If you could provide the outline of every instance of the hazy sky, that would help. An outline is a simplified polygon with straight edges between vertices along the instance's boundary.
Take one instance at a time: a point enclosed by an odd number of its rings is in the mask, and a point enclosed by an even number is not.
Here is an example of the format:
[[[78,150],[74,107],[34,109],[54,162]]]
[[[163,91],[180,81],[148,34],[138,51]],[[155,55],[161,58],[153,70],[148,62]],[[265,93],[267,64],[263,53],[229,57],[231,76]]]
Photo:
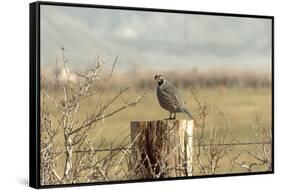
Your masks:
[[[255,69],[270,70],[271,58],[271,20],[265,19],[243,18],[201,15],[166,13],[114,10],[87,8],[52,6],[43,5],[41,8],[41,64],[54,64],[55,60],[58,55],[61,46],[65,47],[69,61],[69,64],[81,67],[88,65],[99,55],[110,63],[118,53],[119,57],[118,67],[122,69],[137,65],[147,68],[158,69],[182,69],[195,67],[200,68],[235,67]]]

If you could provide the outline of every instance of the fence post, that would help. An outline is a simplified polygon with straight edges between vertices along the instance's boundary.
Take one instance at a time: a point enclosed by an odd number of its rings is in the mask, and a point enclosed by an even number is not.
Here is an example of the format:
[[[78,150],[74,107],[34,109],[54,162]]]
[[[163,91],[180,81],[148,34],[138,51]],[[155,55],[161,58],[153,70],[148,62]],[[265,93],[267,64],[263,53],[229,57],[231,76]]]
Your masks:
[[[193,169],[192,165],[193,149],[194,123],[193,120],[158,120],[156,121],[131,121],[131,127],[132,157],[132,161],[130,168],[138,178],[150,178],[169,177],[192,176]]]

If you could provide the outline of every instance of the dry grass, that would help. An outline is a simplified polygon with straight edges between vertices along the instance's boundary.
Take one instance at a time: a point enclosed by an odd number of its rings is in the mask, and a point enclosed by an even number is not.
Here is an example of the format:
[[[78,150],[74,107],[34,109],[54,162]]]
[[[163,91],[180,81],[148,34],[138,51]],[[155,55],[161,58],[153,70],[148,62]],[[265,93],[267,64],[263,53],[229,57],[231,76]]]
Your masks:
[[[258,115],[264,125],[269,131],[271,128],[271,93],[269,88],[252,89],[250,88],[231,88],[222,89],[211,88],[209,89],[195,89],[196,94],[202,99],[206,101],[208,114],[206,117],[206,127],[204,137],[204,141],[209,142],[210,138],[216,130],[218,136],[222,135],[225,124],[224,119],[220,116],[219,111],[223,112],[227,120],[233,135],[242,142],[254,142],[256,141],[254,133],[250,126]],[[130,135],[130,121],[143,120],[153,120],[167,118],[169,114],[158,105],[154,91],[147,92],[141,103],[127,111],[121,112],[119,114],[105,120],[104,122],[100,121],[95,128],[89,130],[89,137],[95,138],[96,148],[102,138],[103,140],[102,148],[107,148],[113,143],[119,144],[122,141],[124,146],[129,143],[130,137],[123,141],[124,138]],[[233,157],[240,153],[241,147],[231,147],[232,152],[219,163],[220,167],[218,168],[216,173],[228,173],[232,163],[232,157]],[[183,98],[194,115],[198,114],[199,110],[198,106],[189,89],[180,89]],[[95,108],[96,102],[96,98],[92,97],[84,102],[81,106],[81,110],[77,115],[82,119]],[[231,170],[232,173],[248,172],[248,170],[239,166],[237,163]],[[248,163],[252,163],[255,160],[246,154],[242,154],[240,159]],[[110,89],[105,94],[105,99],[112,97],[117,91],[117,89]],[[255,166],[252,171],[266,171],[266,166]],[[126,94],[124,98],[135,97],[137,93],[131,89],[128,94]],[[49,107],[52,114],[56,117],[56,110],[50,103]],[[250,151],[254,151],[256,147],[253,145],[248,145],[246,146]],[[117,102],[109,109],[115,109],[123,101]],[[196,168],[193,175],[203,175]],[[178,118],[186,119],[184,114],[177,114]],[[56,96],[60,96],[60,93],[56,92]],[[230,137],[226,141],[231,141]],[[55,91],[50,93],[54,95]],[[117,135],[119,139],[115,139]],[[62,163],[64,159],[62,156]]]
[[[224,123],[217,112],[222,111],[228,120],[234,134],[236,134],[239,139],[243,141],[251,141],[252,139],[250,124],[252,123],[256,116],[260,116],[265,125],[271,128],[271,94],[270,89],[266,88],[256,89],[243,89],[234,88],[221,90],[214,88],[209,89],[196,89],[196,94],[207,102],[208,106],[209,114],[206,121],[208,124],[207,128],[211,130],[215,125],[218,129],[224,126]],[[127,131],[124,135],[129,134],[129,127],[130,121],[163,119],[168,117],[168,113],[159,106],[154,90],[147,92],[141,103],[135,107],[125,112],[121,112],[117,115],[107,119],[104,123],[100,121],[99,125],[102,126],[102,131],[101,135],[109,142],[114,138],[118,130]],[[196,102],[192,96],[189,89],[179,89],[189,109],[196,115],[199,111]],[[95,107],[97,101],[94,96],[84,102],[81,106],[81,111],[77,113],[78,117],[83,118],[86,114],[91,112]],[[105,99],[113,96],[113,94],[117,92],[117,90],[111,89],[105,93]],[[131,97],[135,97],[136,93],[132,88],[124,98]],[[58,114],[54,106],[49,105],[50,112],[53,113],[54,117]],[[119,101],[112,105],[112,109],[118,106],[123,101]],[[178,114],[177,117],[184,119],[186,115],[182,114]],[[91,130],[92,135],[96,134],[97,130]],[[56,96],[61,96],[61,93],[57,93]],[[52,96],[56,94],[51,91]]]
[[[81,83],[71,82],[68,76],[66,82],[59,81],[57,76],[52,79],[57,85],[51,85],[42,80],[41,98],[42,102],[41,119],[41,157],[41,171],[44,175],[43,184],[77,183],[84,182],[122,180],[134,179],[134,174],[127,168],[130,161],[130,149],[105,151],[100,152],[94,150],[107,148],[112,149],[131,146],[129,122],[134,121],[160,120],[168,117],[169,113],[162,109],[159,105],[156,97],[154,88],[148,87],[140,88],[139,83],[134,84],[133,78],[129,75],[120,80],[110,81],[113,75],[115,62],[108,76],[98,75],[97,68],[81,76],[83,79]],[[271,98],[271,85],[238,86],[223,86],[219,85],[211,86],[196,86],[192,88],[186,88],[186,85],[178,85],[178,89],[191,113],[196,117],[195,143],[197,146],[194,161],[194,175],[209,175],[223,173],[229,173],[263,171],[271,170],[271,145],[266,143],[271,141],[271,109],[272,105]],[[233,142],[237,143],[246,142],[259,142],[261,145],[247,145],[231,146],[219,145]],[[177,114],[177,119],[187,119],[185,114]],[[145,91],[145,96],[139,101],[140,91]],[[131,84],[132,88],[127,88],[125,84]],[[144,79],[149,82],[153,77]]]

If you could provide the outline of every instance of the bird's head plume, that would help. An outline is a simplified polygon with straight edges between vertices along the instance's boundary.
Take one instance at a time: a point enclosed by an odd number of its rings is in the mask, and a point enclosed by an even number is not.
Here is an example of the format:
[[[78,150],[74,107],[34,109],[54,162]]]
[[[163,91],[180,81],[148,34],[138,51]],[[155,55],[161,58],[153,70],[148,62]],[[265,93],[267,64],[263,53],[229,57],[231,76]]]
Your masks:
[[[166,79],[161,75],[155,75],[154,79],[155,79],[158,84],[158,86],[162,86],[165,82]]]

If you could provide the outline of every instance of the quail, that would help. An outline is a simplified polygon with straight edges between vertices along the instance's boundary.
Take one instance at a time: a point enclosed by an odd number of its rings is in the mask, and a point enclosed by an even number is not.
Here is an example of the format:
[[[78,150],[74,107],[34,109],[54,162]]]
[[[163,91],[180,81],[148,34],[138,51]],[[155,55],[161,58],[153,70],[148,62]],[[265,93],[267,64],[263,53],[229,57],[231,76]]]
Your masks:
[[[176,119],[176,113],[186,113],[189,117],[191,119],[193,118],[189,111],[187,109],[182,102],[179,94],[177,90],[174,85],[167,80],[167,79],[160,75],[157,75],[153,78],[156,80],[157,84],[156,94],[160,105],[162,108],[170,112],[170,116],[169,119]],[[173,118],[172,115],[172,114],[174,114]]]

